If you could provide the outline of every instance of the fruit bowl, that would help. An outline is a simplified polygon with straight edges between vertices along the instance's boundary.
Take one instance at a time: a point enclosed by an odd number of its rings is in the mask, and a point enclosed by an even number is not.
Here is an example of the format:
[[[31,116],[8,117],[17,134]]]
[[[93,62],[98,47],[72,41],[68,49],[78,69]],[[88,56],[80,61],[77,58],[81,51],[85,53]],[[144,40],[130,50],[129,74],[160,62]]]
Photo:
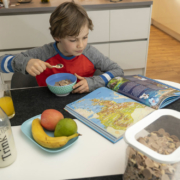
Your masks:
[[[38,144],[34,139],[32,135],[31,129],[32,121],[37,118],[41,119],[41,114],[39,115],[37,115],[25,121],[21,126],[21,130],[26,137],[34,144],[43,150],[50,153],[57,153],[62,151],[70,147],[71,146],[78,140],[79,136],[74,138],[70,140],[69,140],[67,144],[59,148],[53,149],[46,148]],[[44,130],[49,136],[54,137],[54,132],[52,131],[47,131],[45,128]]]
[[[48,87],[51,92],[58,96],[67,96],[73,89],[72,87],[74,86],[77,80],[77,77],[75,75],[68,73],[56,73],[58,74],[54,74],[50,76],[46,79],[46,83]],[[70,80],[72,83],[68,85],[60,86],[55,86],[55,83],[63,80]]]

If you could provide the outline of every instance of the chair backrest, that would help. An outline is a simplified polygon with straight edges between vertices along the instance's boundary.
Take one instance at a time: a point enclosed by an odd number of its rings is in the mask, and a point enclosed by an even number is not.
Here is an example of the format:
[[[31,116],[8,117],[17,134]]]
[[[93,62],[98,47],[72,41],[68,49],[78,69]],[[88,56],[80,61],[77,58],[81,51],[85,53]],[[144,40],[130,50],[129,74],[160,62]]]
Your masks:
[[[36,79],[36,78],[30,75],[25,75],[21,73],[17,72],[15,72],[12,77],[11,82],[11,89],[17,88],[30,87],[38,86]]]
[[[100,75],[104,73],[98,69],[97,68],[94,74],[95,75]]]

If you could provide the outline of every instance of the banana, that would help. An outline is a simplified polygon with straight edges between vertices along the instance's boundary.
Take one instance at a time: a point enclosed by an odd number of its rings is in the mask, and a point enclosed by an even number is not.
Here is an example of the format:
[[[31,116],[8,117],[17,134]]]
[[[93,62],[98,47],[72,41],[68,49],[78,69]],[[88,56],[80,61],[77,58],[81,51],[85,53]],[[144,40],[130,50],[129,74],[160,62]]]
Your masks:
[[[34,119],[32,123],[32,134],[35,141],[42,146],[48,148],[55,149],[53,148],[58,148],[63,146],[71,139],[80,135],[81,134],[76,133],[72,135],[67,137],[68,136],[55,137],[51,137],[46,134],[43,128],[40,123],[40,119],[36,118],[38,119]]]

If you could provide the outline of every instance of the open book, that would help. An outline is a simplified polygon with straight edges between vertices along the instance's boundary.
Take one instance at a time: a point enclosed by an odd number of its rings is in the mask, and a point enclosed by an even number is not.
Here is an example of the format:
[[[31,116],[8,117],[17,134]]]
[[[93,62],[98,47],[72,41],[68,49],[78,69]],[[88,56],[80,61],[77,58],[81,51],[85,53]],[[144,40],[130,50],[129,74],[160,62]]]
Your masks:
[[[114,143],[121,139],[126,129],[134,124],[152,112],[169,104],[180,98],[180,90],[176,88],[170,86],[148,78],[140,75],[134,75],[132,76],[116,77],[110,80],[107,86],[109,88],[103,87],[99,88],[80,99],[76,101],[66,105],[65,110],[90,127]]]

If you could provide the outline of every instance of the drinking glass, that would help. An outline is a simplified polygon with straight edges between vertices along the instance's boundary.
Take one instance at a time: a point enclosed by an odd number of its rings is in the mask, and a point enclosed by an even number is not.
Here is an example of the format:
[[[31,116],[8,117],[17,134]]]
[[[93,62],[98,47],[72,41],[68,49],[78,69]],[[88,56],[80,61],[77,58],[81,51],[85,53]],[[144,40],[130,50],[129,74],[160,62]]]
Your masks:
[[[1,78],[0,83],[0,106],[4,111],[7,115],[10,120],[13,116],[14,118],[15,112],[14,107],[12,99],[10,90],[10,86],[9,84],[5,84],[2,80],[2,77],[0,77]]]

